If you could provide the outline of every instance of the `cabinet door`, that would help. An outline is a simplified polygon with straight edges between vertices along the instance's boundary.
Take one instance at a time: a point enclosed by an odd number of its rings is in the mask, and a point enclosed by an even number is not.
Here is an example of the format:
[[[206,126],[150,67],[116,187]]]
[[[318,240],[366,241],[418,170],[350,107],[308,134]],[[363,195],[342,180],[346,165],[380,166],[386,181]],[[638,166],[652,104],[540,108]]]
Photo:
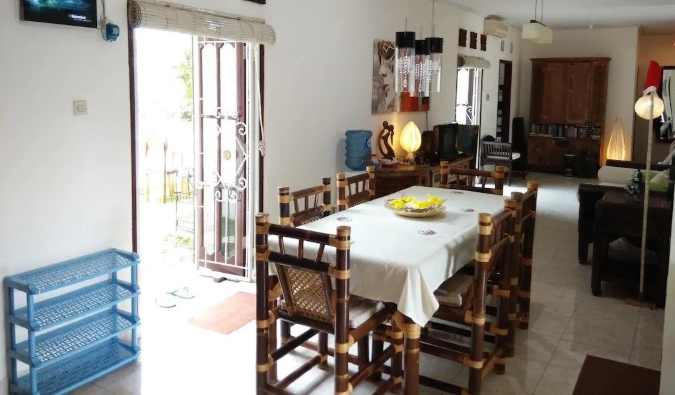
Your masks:
[[[532,68],[531,99],[530,118],[532,123],[538,123],[542,122],[542,111],[543,89],[543,63],[537,61],[533,61]]]
[[[568,123],[577,124],[584,124],[590,121],[590,111],[592,72],[592,64],[589,62],[568,63],[566,75],[567,83],[567,95],[566,118]]]
[[[566,116],[566,80],[565,75],[566,65],[563,63],[548,63],[543,66],[542,72],[543,76],[542,109],[541,121],[547,123],[564,123]]]
[[[606,98],[608,75],[608,61],[604,60],[592,62],[592,75],[590,103],[590,121],[597,125],[598,124],[603,124],[605,119]]]
[[[564,154],[569,154],[573,152],[571,141],[564,139],[553,139],[550,151],[547,158],[548,162],[548,165],[554,168],[560,169],[564,168]]]
[[[552,139],[544,137],[535,137],[531,136],[528,139],[528,165],[543,166],[549,165],[547,159],[552,143]]]

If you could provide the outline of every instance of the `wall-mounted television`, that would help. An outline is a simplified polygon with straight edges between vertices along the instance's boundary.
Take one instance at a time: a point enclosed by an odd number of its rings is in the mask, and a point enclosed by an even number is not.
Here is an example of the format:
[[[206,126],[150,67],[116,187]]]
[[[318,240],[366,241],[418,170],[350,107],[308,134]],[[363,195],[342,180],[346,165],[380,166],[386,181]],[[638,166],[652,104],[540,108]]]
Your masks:
[[[97,4],[98,0],[20,0],[21,19],[25,21],[30,21],[57,24],[84,27],[97,28]]]

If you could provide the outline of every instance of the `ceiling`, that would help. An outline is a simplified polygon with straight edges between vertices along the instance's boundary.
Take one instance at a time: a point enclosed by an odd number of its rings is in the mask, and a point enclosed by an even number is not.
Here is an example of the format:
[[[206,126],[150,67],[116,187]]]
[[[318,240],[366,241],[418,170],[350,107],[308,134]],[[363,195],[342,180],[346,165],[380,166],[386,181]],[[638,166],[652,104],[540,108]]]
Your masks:
[[[541,20],[540,14],[543,1],[543,23],[554,29],[587,28],[591,26],[598,28],[607,27],[625,27],[639,25],[645,27],[645,34],[664,34],[675,33],[675,0],[542,0],[538,0],[537,15],[537,20]],[[484,16],[499,16],[505,23],[515,26],[519,26],[534,18],[535,0],[442,0],[463,9]]]

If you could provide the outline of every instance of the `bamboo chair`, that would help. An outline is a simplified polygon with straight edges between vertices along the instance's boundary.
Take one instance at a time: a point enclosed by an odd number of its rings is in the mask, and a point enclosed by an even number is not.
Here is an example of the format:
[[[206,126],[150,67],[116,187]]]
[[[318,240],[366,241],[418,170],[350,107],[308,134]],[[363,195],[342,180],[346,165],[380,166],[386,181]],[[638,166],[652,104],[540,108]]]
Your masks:
[[[331,196],[330,177],[322,178],[322,185],[315,186],[291,192],[288,186],[278,187],[278,200],[280,208],[280,213],[279,224],[286,226],[292,225],[296,227],[311,222],[331,214]],[[293,205],[294,210],[291,214],[291,201]]]
[[[519,310],[518,325],[520,329],[528,330],[529,325],[530,303],[532,276],[532,272],[534,240],[536,220],[536,213],[538,189],[538,182],[527,182],[527,192],[519,198],[519,203],[522,213],[521,227],[522,239],[520,248],[521,254],[519,269],[519,283],[518,298]]]
[[[336,180],[338,191],[337,210],[342,211],[346,209],[371,200],[375,199],[375,171],[373,166],[366,166],[366,173],[349,177],[345,177],[345,173],[337,173]]]
[[[440,188],[466,190],[484,193],[490,193],[499,195],[503,195],[504,177],[505,167],[498,165],[492,171],[472,169],[466,169],[450,167],[449,161],[441,161],[440,166],[441,181]],[[491,177],[494,181],[494,188],[486,187],[486,180]],[[477,177],[481,179],[481,186],[474,186],[471,180]]]
[[[256,388],[257,394],[276,393],[287,393],[284,389],[315,366],[326,368],[328,354],[334,355],[335,394],[349,394],[359,384],[376,371],[384,369],[384,363],[398,353],[392,344],[381,354],[360,368],[356,374],[349,375],[348,364],[351,360],[348,351],[351,345],[365,337],[372,331],[390,321],[391,314],[382,303],[376,303],[350,296],[349,292],[350,272],[349,250],[351,228],[344,226],[337,227],[336,236],[268,223],[268,214],[257,214],[256,219],[256,314],[257,338],[256,357],[257,365]],[[320,337],[318,354],[278,382],[269,379],[269,371],[280,359],[318,333],[335,335],[335,344],[332,350],[328,348],[327,336]],[[272,325],[279,317],[309,328],[306,332],[282,346],[270,352],[268,342]],[[270,295],[268,282],[270,261],[275,266],[284,298],[284,304],[270,309],[269,305]],[[377,393],[384,393],[401,379],[402,371],[393,375],[380,386]],[[335,248],[336,264],[323,262],[324,250]],[[308,245],[316,246],[317,251],[313,260],[305,256],[309,250]],[[270,237],[278,241],[279,253],[269,248]],[[298,254],[291,254],[285,251],[294,247]]]
[[[507,200],[503,211],[494,216],[483,213],[479,214],[478,236],[479,238],[473,264],[467,265],[440,286],[435,293],[440,306],[434,315],[434,321],[448,322],[455,325],[440,324],[424,330],[420,339],[421,351],[469,366],[469,387],[465,389],[456,385],[421,376],[420,383],[447,392],[480,395],[483,377],[493,370],[500,375],[505,372],[505,357],[508,349],[509,316],[511,308],[511,288],[509,275],[515,254],[514,243],[515,211],[518,204],[512,200]],[[470,328],[462,331],[470,340],[470,345],[466,346],[465,342],[443,339],[440,335],[438,328],[458,328],[457,325]],[[486,298],[489,293],[498,298],[498,309],[495,322],[486,323]],[[486,332],[492,333],[496,338],[495,344],[491,351],[484,349]],[[497,269],[501,273],[498,286],[488,287],[488,279]]]
[[[278,188],[279,218],[279,224],[285,226],[300,226],[330,215],[331,211],[331,180],[329,176],[321,179],[323,184],[291,192],[289,187],[286,186]],[[284,344],[292,339],[291,334],[291,323],[282,320],[280,323],[281,341]],[[270,341],[270,350],[275,349],[277,345],[276,332],[276,328],[272,328],[272,335]],[[279,282],[273,277],[270,281],[271,290]],[[271,376],[272,380],[275,380],[276,371],[272,369]],[[279,302],[275,300],[270,302],[273,305]],[[293,212],[291,209],[292,202]]]

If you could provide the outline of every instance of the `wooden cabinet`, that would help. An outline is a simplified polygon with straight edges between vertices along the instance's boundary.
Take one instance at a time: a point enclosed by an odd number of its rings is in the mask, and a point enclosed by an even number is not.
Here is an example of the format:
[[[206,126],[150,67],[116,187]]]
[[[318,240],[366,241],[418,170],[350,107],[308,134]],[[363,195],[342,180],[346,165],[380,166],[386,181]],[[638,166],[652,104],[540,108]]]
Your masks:
[[[554,59],[532,59],[531,122],[536,123],[567,124],[600,124],[604,122],[606,99],[609,58],[556,58]]]
[[[534,169],[560,171],[564,168],[564,154],[576,154],[584,151],[592,153],[602,162],[604,158],[602,153],[606,100],[610,58],[540,58],[532,60],[532,79],[530,113],[531,128],[528,143],[528,165]]]

